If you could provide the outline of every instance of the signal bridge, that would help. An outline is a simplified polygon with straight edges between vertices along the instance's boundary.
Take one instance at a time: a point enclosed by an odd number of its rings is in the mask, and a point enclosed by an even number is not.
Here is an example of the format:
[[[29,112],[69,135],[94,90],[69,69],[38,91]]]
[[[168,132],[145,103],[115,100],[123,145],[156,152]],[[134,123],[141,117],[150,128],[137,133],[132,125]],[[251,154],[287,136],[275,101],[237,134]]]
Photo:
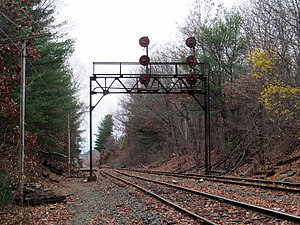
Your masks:
[[[190,36],[186,41],[186,45],[191,49],[191,53],[184,62],[151,62],[148,52],[148,47],[150,40],[146,37],[140,37],[139,44],[146,49],[146,54],[141,56],[138,62],[93,62],[93,73],[90,79],[90,176],[93,181],[92,174],[93,170],[92,163],[92,111],[99,103],[105,95],[110,94],[188,94],[194,98],[204,111],[205,123],[205,166],[206,174],[209,174],[211,170],[210,147],[210,117],[209,94],[209,88],[210,68],[208,64],[197,62],[195,51],[196,39]]]

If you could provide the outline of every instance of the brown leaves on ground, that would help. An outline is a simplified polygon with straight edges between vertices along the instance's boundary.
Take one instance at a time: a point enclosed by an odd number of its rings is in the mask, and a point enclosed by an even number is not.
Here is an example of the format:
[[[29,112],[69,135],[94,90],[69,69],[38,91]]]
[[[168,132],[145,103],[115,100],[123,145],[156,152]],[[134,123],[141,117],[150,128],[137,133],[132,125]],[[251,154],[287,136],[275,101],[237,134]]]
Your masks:
[[[69,220],[73,216],[72,212],[68,210],[69,207],[73,202],[74,195],[67,196],[67,203],[60,203],[43,205],[32,207],[22,207],[15,205],[9,207],[0,212],[0,224],[3,225],[17,225],[15,224],[22,225],[20,224],[29,225],[50,225]],[[61,192],[63,185],[66,181],[65,177],[55,176],[53,173],[52,177],[61,182],[55,184],[47,179],[40,179],[39,182],[44,190],[52,190],[59,195],[66,194]]]
[[[44,205],[36,207],[26,207],[14,206],[6,209],[0,213],[0,224],[7,225],[21,224],[30,225],[49,225],[54,224],[58,222],[66,221],[73,215],[68,209],[68,203],[64,204],[58,204]]]

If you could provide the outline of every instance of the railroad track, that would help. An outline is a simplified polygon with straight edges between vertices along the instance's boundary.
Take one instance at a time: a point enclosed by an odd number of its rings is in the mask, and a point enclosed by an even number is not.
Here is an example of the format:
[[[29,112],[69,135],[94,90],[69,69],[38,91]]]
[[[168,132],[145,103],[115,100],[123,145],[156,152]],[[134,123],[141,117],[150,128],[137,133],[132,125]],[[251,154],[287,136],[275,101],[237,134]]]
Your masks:
[[[123,182],[142,191],[148,195],[158,200],[167,205],[172,207],[180,212],[185,214],[200,224],[207,225],[218,225],[218,224],[211,221],[210,220],[203,217],[194,213],[189,210],[179,206],[178,204],[174,203],[163,197],[155,193],[148,189],[129,181],[125,179],[119,177],[108,172],[101,171],[105,174],[115,179]]]
[[[125,169],[125,171],[134,171],[142,173],[155,174],[184,178],[195,179],[204,179],[207,181],[224,183],[237,185],[244,186],[249,186],[264,189],[293,193],[300,194],[300,183],[287,182],[283,182],[267,180],[260,179],[240,178],[236,177],[216,176],[209,175],[191,174],[187,174],[175,173],[158,171],[144,170],[135,170],[137,169],[131,170]]]
[[[272,224],[300,224],[300,217],[279,211],[265,208],[253,205],[235,200],[185,187],[168,182],[160,181],[157,179],[148,178],[118,171],[110,170],[102,171],[102,172],[113,178],[135,187],[165,203],[173,207],[177,210],[187,215],[196,221],[201,224],[263,224],[267,223]]]

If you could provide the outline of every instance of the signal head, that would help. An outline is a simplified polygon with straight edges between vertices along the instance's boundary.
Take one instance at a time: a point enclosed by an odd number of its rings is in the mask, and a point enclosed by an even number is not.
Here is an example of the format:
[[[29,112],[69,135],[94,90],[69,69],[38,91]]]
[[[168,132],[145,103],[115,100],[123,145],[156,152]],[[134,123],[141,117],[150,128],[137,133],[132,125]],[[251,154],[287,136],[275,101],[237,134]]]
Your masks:
[[[195,85],[197,81],[197,76],[194,74],[189,74],[186,78],[187,83],[191,85]]]
[[[140,57],[139,62],[141,65],[145,66],[149,65],[150,61],[150,58],[146,55],[144,55]]]
[[[145,84],[143,85],[148,85],[148,84],[150,80],[150,79],[149,75],[143,74],[141,75],[140,75],[139,79],[140,83]]]
[[[190,37],[186,39],[186,45],[190,48],[194,48],[196,45],[196,39],[194,37]]]
[[[186,63],[191,66],[195,66],[197,63],[196,57],[192,55],[188,56],[186,59]]]
[[[148,46],[150,42],[149,38],[146,36],[142,37],[139,39],[139,44],[143,47],[148,47]]]

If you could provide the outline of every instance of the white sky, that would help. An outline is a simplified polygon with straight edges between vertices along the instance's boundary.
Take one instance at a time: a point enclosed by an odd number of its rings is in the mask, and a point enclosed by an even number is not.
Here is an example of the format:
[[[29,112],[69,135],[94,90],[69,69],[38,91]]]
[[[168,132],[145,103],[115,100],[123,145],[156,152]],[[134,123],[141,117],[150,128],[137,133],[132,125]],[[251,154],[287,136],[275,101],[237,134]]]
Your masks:
[[[142,36],[148,36],[150,40],[150,46],[158,46],[165,43],[174,37],[178,31],[178,26],[184,23],[185,19],[188,15],[194,0],[151,0],[147,1],[135,0],[89,0],[85,1],[65,0],[60,0],[63,2],[62,6],[59,10],[60,14],[59,20],[67,20],[70,27],[68,32],[68,36],[76,40],[74,57],[72,58],[71,65],[74,69],[75,73],[80,74],[80,80],[82,88],[81,95],[83,100],[89,105],[89,78],[92,74],[92,62],[123,61],[138,61],[139,57],[144,54],[143,48],[139,46],[138,40]],[[118,100],[118,96],[114,95],[107,95],[103,99],[93,111],[93,133],[97,133],[97,127],[103,116],[109,113],[113,114],[116,108]],[[81,150],[84,152],[89,150],[89,115],[87,112],[83,126],[87,131],[83,134],[86,139],[86,146]],[[218,2],[222,2],[226,3],[235,1],[218,0]]]

